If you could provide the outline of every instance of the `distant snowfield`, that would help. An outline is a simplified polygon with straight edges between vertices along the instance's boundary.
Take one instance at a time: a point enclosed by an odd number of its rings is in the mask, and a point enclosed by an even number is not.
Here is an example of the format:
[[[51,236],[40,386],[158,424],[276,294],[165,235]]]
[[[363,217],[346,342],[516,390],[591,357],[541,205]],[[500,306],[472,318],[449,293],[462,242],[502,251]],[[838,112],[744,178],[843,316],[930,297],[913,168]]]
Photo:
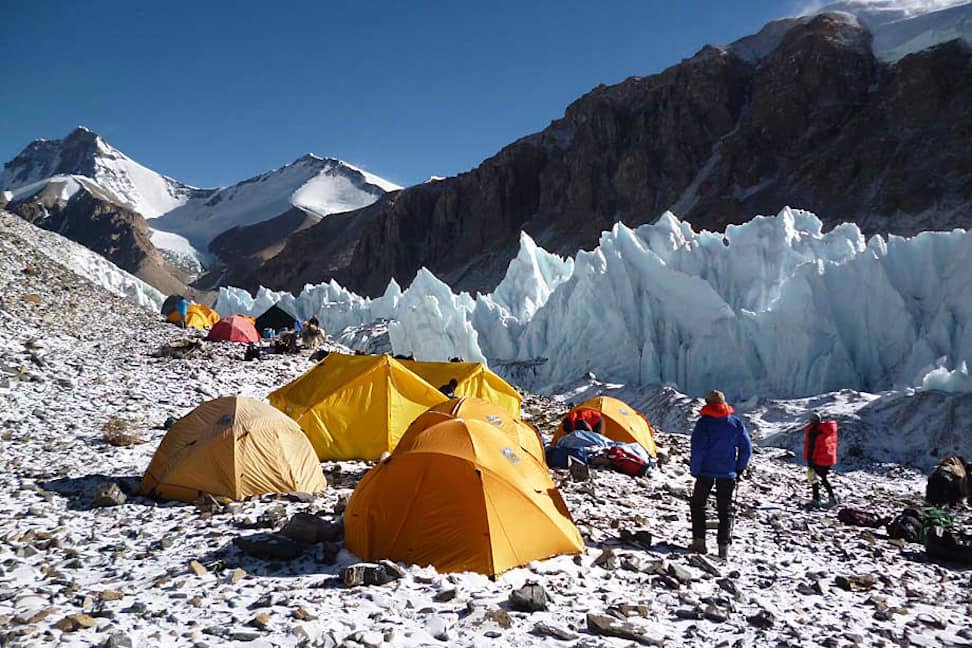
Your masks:
[[[592,371],[610,380],[642,388],[672,384],[688,394],[699,394],[718,386],[737,398],[755,394],[777,397],[799,397],[847,388],[872,392],[916,386],[965,392],[969,381],[964,367],[972,357],[972,285],[967,259],[972,257],[972,235],[963,230],[924,233],[912,238],[874,237],[867,242],[855,224],[845,224],[823,234],[821,222],[813,213],[785,208],[776,217],[759,217],[721,233],[697,232],[668,212],[655,224],[632,229],[620,224],[602,235],[598,248],[567,260],[542,250],[524,233],[519,253],[495,291],[488,295],[456,293],[424,268],[404,292],[394,280],[381,298],[365,299],[332,282],[306,286],[299,296],[260,289],[254,298],[241,289],[222,287],[216,307],[221,314],[240,312],[257,315],[279,299],[292,305],[302,317],[318,316],[330,333],[388,319],[388,335],[393,351],[435,361],[455,356],[491,362],[503,372],[530,365],[529,372],[516,378],[531,389],[548,391]]]

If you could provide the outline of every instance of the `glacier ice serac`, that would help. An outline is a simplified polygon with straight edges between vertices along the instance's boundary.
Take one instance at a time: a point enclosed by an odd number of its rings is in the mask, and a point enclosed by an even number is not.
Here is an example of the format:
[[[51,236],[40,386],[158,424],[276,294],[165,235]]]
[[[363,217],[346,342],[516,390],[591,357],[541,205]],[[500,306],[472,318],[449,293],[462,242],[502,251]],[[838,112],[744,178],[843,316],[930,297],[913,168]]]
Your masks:
[[[421,359],[462,358],[493,361],[500,370],[512,361],[529,361],[533,368],[527,387],[540,390],[575,380],[589,370],[606,379],[646,387],[672,383],[691,395],[719,387],[737,398],[755,394],[787,398],[848,388],[873,391],[909,386],[956,390],[966,386],[964,365],[972,356],[972,277],[967,260],[972,257],[972,234],[964,230],[926,232],[912,238],[876,236],[866,241],[856,224],[843,224],[824,234],[820,220],[810,212],[786,208],[774,217],[760,216],[720,233],[697,232],[668,212],[653,224],[632,229],[620,223],[602,235],[597,248],[567,260],[542,250],[524,233],[519,252],[493,294],[456,294],[424,268],[404,292],[393,280],[381,298],[362,298],[333,282],[305,287],[299,296],[260,289],[255,298],[239,288],[221,288],[217,311],[258,314],[280,299],[294,306],[302,317],[317,315],[330,332],[380,319],[390,319],[389,332],[394,353],[412,354]]]

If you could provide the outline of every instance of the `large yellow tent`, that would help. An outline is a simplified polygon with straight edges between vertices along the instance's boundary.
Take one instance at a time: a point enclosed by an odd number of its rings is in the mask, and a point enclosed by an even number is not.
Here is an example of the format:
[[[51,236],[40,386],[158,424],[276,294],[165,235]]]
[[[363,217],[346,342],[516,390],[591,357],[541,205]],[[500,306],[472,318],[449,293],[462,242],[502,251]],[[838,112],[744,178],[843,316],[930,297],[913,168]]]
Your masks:
[[[185,501],[192,501],[205,494],[236,499],[272,492],[318,492],[326,489],[326,481],[312,447],[298,425],[292,420],[267,404],[244,397],[222,397],[202,404],[178,421],[165,435],[142,479],[142,493],[156,497]]]
[[[469,396],[483,399],[501,406],[519,419],[521,412],[521,396],[514,388],[497,375],[480,363],[472,362],[430,362],[410,360],[402,360],[403,364],[412,371],[437,388],[446,385],[453,378],[457,379],[458,385],[454,392],[456,396]]]
[[[546,461],[542,439],[534,427],[514,417],[503,407],[479,398],[469,397],[460,397],[434,406],[414,420],[405,434],[414,433],[446,420],[460,418],[486,421],[502,431],[514,448],[520,448],[545,465]]]
[[[637,443],[644,447],[651,457],[657,457],[657,450],[654,438],[654,431],[649,421],[642,414],[626,403],[615,398],[604,396],[597,396],[577,405],[571,410],[584,408],[597,410],[601,413],[603,422],[600,434],[612,440],[623,443]],[[551,442],[554,446],[564,434],[563,424],[556,431]]]
[[[344,513],[345,546],[364,560],[389,559],[422,565],[432,565],[441,572],[473,571],[492,576],[533,560],[582,551],[583,541],[545,467],[527,453],[510,448],[505,433],[488,423],[471,419],[452,419],[404,436],[393,453],[367,473],[355,490]]]
[[[443,394],[390,356],[350,355],[331,353],[322,361],[293,381],[270,394],[268,398],[271,404],[298,422],[310,439],[319,458],[323,460],[376,460],[385,452],[394,449],[400,437],[414,418],[430,407],[447,400]]]

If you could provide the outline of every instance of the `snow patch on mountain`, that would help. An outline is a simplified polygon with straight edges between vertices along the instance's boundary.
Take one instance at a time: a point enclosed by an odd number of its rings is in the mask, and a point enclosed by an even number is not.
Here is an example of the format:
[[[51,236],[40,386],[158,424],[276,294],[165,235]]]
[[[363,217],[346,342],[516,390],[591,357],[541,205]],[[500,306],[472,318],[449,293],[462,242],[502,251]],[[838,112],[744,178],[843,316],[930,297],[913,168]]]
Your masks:
[[[293,163],[214,192],[202,198],[192,200],[157,219],[152,225],[158,229],[176,233],[186,238],[197,248],[206,249],[213,238],[232,227],[250,225],[278,216],[295,206],[321,217],[366,206],[379,198],[385,191],[381,186],[370,181],[376,176],[366,175],[357,169],[338,160],[306,155]]]

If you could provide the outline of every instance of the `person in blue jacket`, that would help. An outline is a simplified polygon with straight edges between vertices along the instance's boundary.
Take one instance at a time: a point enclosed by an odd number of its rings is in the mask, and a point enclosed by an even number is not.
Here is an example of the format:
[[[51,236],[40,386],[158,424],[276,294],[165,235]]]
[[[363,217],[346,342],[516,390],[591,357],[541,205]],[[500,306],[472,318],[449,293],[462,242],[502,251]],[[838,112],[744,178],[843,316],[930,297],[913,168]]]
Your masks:
[[[727,404],[723,392],[714,389],[705,396],[705,405],[700,412],[701,416],[695,425],[691,439],[690,472],[696,479],[690,503],[693,539],[689,551],[706,554],[706,507],[711,490],[715,487],[719,523],[717,535],[719,557],[726,560],[731,537],[733,512],[732,507],[733,492],[739,475],[746,469],[752,453],[752,443],[747,430],[741,420],[733,415],[734,409]]]

